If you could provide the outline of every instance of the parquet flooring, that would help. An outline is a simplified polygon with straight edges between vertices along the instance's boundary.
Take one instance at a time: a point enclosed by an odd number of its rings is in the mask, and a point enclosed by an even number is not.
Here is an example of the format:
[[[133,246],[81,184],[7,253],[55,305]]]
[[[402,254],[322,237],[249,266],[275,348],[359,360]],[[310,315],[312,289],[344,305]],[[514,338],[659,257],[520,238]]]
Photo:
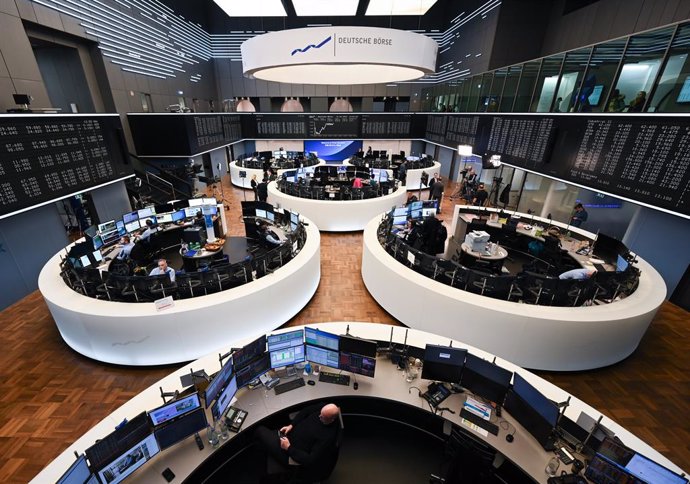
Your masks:
[[[29,480],[79,436],[133,396],[172,371],[175,367],[126,368],[95,362],[76,353],[64,344],[40,294],[35,292],[1,313],[0,353],[0,483],[21,483]],[[625,361],[608,368],[580,373],[558,373],[538,372],[542,376],[594,406],[632,431],[679,465],[690,468],[690,320],[689,313],[669,303],[665,303],[637,351]],[[292,325],[325,321],[364,321],[398,324],[371,297],[365,288],[360,275],[362,233],[322,234],[321,259],[322,280],[316,294],[305,308],[287,324]],[[231,235],[243,235],[239,204],[243,197],[242,191],[226,186],[224,192],[230,209],[227,213]],[[450,219],[450,202],[445,200],[443,218]]]

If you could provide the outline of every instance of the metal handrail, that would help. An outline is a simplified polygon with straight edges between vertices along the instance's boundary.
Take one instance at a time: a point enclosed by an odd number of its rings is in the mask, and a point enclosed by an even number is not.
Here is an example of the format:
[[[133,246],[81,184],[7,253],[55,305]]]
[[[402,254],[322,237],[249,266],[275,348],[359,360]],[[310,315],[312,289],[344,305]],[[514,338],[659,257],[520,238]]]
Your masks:
[[[146,180],[149,185],[153,185],[152,184],[149,178],[151,177],[166,185],[170,187],[172,194],[173,199],[175,199],[176,198],[174,185],[170,182],[158,176],[147,171],[146,172],[145,170]]]

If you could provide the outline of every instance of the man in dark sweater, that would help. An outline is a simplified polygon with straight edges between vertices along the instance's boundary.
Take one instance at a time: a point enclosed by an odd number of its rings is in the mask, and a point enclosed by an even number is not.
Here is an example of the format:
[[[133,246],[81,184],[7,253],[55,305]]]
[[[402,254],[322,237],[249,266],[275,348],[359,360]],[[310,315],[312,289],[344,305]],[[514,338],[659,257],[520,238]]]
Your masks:
[[[294,418],[291,424],[283,427],[279,431],[269,429],[265,427],[259,427],[256,432],[256,437],[260,446],[269,455],[285,466],[287,466],[290,458],[300,465],[305,466],[318,466],[318,462],[335,444],[338,433],[340,409],[334,404],[312,405],[301,410]]]

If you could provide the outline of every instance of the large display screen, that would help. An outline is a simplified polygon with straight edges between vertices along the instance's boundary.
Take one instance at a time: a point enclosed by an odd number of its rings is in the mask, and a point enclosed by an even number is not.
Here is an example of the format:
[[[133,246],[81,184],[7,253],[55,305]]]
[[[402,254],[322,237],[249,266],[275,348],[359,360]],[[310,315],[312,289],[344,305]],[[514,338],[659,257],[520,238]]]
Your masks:
[[[343,141],[337,140],[304,140],[304,151],[316,153],[317,157],[326,161],[342,161],[353,156],[362,149],[363,144],[362,140]]]
[[[88,190],[106,183],[134,175],[128,160],[120,119],[117,115],[0,115],[0,218],[37,206]]]
[[[360,123],[360,116],[355,114],[320,114],[316,115],[309,115],[309,138],[354,138],[359,137],[360,133],[359,125]]]

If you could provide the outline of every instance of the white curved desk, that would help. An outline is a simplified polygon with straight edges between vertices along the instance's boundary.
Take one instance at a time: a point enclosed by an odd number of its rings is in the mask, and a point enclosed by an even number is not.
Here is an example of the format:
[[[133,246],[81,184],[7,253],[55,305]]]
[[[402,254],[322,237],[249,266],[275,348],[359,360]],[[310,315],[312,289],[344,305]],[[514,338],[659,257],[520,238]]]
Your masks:
[[[290,319],[306,305],[317,289],[320,279],[320,233],[312,222],[306,229],[307,235],[304,247],[293,259],[273,273],[238,287],[208,295],[174,301],[174,306],[158,312],[154,303],[131,303],[100,300],[85,296],[70,289],[60,277],[60,254],[56,254],[44,266],[39,276],[38,285],[64,341],[77,352],[99,361],[117,364],[139,366],[161,365],[189,361],[210,353],[234,340],[258,333],[271,331]],[[280,304],[267,304],[276,294],[281,294]]]
[[[426,387],[424,379],[406,383],[402,373],[395,370],[395,366],[379,357],[375,378],[358,377],[359,388],[356,392],[352,387],[318,382],[315,386],[307,386],[276,396],[273,391],[241,389],[238,393],[237,406],[249,412],[242,431],[262,419],[286,408],[304,401],[344,396],[369,397],[403,403],[423,409],[428,409],[425,401],[409,390],[410,385]],[[74,451],[80,453],[108,434],[125,418],[131,418],[143,411],[154,409],[162,404],[159,387],[167,391],[181,390],[179,376],[188,375],[190,366],[195,370],[204,369],[210,374],[220,369],[216,352],[208,355],[173,373],[133,398],[100,422],[70,446],[30,482],[36,484],[56,481],[74,461]],[[514,443],[505,442],[505,429],[500,428],[497,436],[489,435],[485,438],[473,433],[478,438],[483,439],[539,483],[546,484],[545,466],[552,453],[544,451],[534,438],[518,423],[504,411],[503,418],[516,428]],[[164,451],[127,478],[128,483],[162,482],[160,475],[169,466],[181,482],[215,451],[207,442],[202,452],[197,449],[192,437]],[[553,401],[563,402],[572,397],[564,413],[574,421],[582,411],[596,420],[601,414],[590,406],[543,379],[507,361],[498,359],[497,364],[513,372],[518,372],[542,393]],[[351,334],[365,338],[389,341],[391,329],[388,325],[365,323],[319,323],[319,329],[342,335],[348,325]],[[601,423],[611,430],[628,446],[676,472],[682,470],[638,438],[605,416]],[[448,337],[410,329],[407,335],[407,344],[423,348],[427,344],[449,345]],[[240,347],[258,337],[258,331],[250,336],[233,339],[221,351],[225,352],[231,347]],[[467,348],[472,353],[490,361],[495,356],[458,341],[453,341],[453,346]],[[461,394],[450,396],[443,404],[458,409]],[[393,342],[402,343],[405,336],[404,328],[394,328]],[[443,417],[460,426],[457,414],[444,413]],[[231,434],[229,442],[239,434]]]
[[[434,173],[440,173],[441,169],[441,163],[434,161],[433,166],[428,168],[407,170],[406,179],[406,187],[408,191],[415,191],[420,190],[420,185],[422,190],[426,190],[430,187],[421,185],[421,177],[423,172],[426,172],[429,176],[430,180]]]
[[[306,199],[286,194],[278,190],[275,182],[271,182],[268,186],[268,202],[301,214],[314,221],[320,230],[338,232],[363,230],[367,223],[374,217],[389,210],[394,206],[401,206],[406,202],[407,198],[405,187],[401,186],[392,193],[381,197],[361,200],[320,200]]]
[[[447,335],[486,350],[526,368],[559,371],[575,371],[604,367],[623,360],[636,349],[666,296],[665,282],[650,264],[639,258],[637,265],[641,272],[638,289],[625,299],[608,304],[586,307],[557,307],[530,305],[490,298],[458,289],[426,277],[401,264],[388,254],[378,241],[376,233],[381,216],[373,218],[364,230],[363,241],[362,277],[369,292],[386,311],[405,324],[416,329]]]
[[[251,180],[254,175],[258,176],[256,181],[260,182],[263,177],[263,170],[259,169],[245,168],[238,165],[238,161],[233,161],[230,165],[230,177],[232,185],[242,188],[251,189]],[[292,168],[288,169],[281,169],[277,170],[277,175],[280,176],[286,171],[293,170],[297,168]],[[317,166],[321,166],[327,164],[322,160],[321,159],[317,165],[312,165],[305,168],[313,168]],[[240,178],[240,172],[242,171],[246,172],[246,178]]]

